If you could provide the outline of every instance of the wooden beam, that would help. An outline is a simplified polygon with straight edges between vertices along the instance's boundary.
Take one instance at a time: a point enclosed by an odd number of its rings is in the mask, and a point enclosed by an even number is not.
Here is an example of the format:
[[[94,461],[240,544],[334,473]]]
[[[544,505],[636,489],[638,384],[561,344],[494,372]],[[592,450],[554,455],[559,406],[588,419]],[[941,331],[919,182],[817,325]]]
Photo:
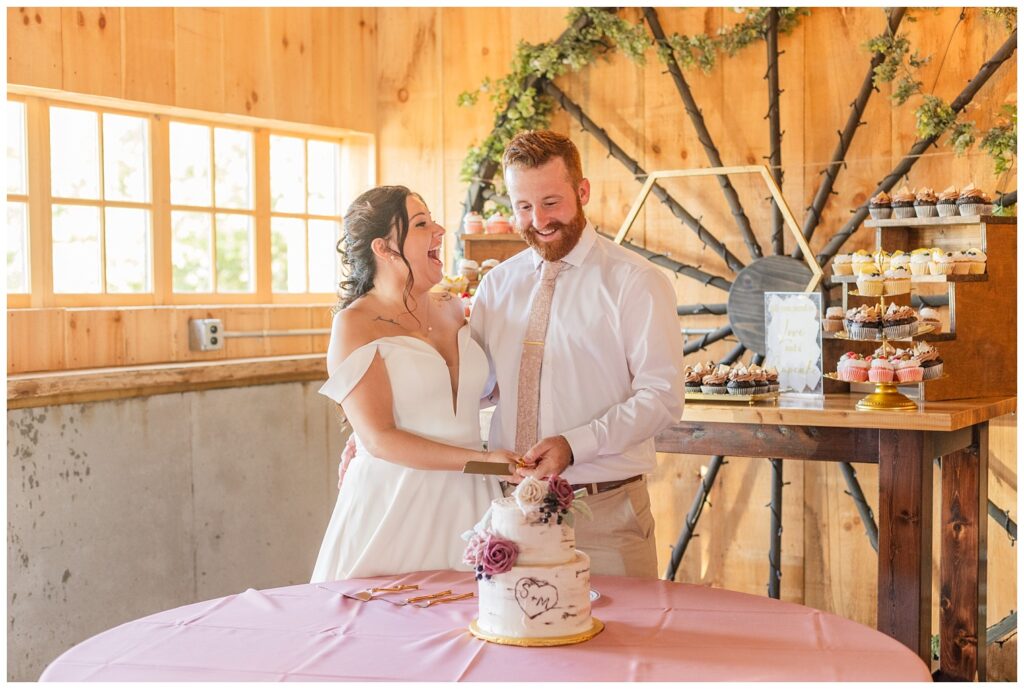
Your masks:
[[[658,452],[755,457],[782,457],[788,459],[802,459],[872,463],[878,463],[879,430],[865,428],[849,429],[807,426],[747,424],[729,424],[725,426],[719,424],[689,423],[684,421],[676,424],[655,437],[656,448]]]

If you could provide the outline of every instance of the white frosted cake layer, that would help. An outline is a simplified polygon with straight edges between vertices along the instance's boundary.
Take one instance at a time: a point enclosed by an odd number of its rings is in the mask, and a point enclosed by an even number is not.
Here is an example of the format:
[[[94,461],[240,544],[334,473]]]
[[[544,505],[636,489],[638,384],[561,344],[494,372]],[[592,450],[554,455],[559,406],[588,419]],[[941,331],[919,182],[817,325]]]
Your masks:
[[[525,516],[512,496],[493,501],[491,509],[491,528],[498,535],[515,543],[519,549],[517,565],[544,565],[568,563],[573,559],[575,551],[574,530],[565,524],[557,524],[557,519],[553,516],[548,523],[541,522],[542,514],[537,510]]]
[[[590,598],[590,558],[582,551],[574,551],[575,556],[569,563],[553,565],[514,566],[510,571],[479,581],[479,618],[477,624],[483,631],[500,636],[522,638],[546,638],[577,634],[590,630],[592,626]]]

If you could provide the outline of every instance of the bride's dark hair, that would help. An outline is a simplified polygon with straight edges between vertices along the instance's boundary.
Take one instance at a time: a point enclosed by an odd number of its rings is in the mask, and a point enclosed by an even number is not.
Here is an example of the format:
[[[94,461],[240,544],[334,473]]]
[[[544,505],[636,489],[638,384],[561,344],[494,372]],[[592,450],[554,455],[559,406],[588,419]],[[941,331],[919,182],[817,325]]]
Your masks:
[[[397,254],[409,272],[403,292],[403,302],[408,310],[407,299],[411,293],[413,285],[412,269],[404,254],[404,246],[409,228],[409,219],[405,201],[411,194],[420,197],[405,186],[379,186],[364,192],[353,201],[344,217],[344,231],[342,239],[337,242],[337,250],[341,255],[346,278],[340,282],[340,300],[334,310],[336,312],[349,306],[353,301],[366,294],[373,288],[376,275],[376,262],[372,247],[373,240],[380,238],[388,241],[393,227],[396,232]]]

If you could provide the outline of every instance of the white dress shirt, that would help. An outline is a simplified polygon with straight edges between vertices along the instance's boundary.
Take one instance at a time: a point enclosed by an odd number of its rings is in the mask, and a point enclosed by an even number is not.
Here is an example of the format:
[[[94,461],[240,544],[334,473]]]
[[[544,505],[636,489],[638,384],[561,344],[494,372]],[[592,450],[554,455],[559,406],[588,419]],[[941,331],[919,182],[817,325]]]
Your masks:
[[[566,264],[557,277],[546,338],[541,373],[538,439],[562,434],[572,447],[574,462],[562,475],[572,484],[620,480],[655,469],[654,436],[681,418],[684,396],[682,371],[683,347],[676,311],[676,295],[668,277],[643,258],[599,235],[588,221],[577,245],[563,260]],[[529,315],[531,298],[540,278],[542,258],[532,249],[528,249],[492,268],[478,287],[470,321],[472,335],[488,355],[492,383],[497,381],[500,396],[492,419],[488,446],[492,449],[513,449],[516,432],[518,381],[523,339]]]

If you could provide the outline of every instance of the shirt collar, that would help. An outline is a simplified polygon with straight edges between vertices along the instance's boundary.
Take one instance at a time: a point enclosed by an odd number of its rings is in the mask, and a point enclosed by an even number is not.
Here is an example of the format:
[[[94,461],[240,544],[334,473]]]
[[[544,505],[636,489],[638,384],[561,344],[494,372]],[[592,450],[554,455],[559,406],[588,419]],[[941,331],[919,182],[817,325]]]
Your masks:
[[[588,220],[580,237],[575,247],[561,260],[566,263],[575,267],[580,267],[590,250],[596,242],[597,238],[597,233],[592,223]],[[539,269],[544,260],[535,249],[532,253],[533,264],[535,269]]]

